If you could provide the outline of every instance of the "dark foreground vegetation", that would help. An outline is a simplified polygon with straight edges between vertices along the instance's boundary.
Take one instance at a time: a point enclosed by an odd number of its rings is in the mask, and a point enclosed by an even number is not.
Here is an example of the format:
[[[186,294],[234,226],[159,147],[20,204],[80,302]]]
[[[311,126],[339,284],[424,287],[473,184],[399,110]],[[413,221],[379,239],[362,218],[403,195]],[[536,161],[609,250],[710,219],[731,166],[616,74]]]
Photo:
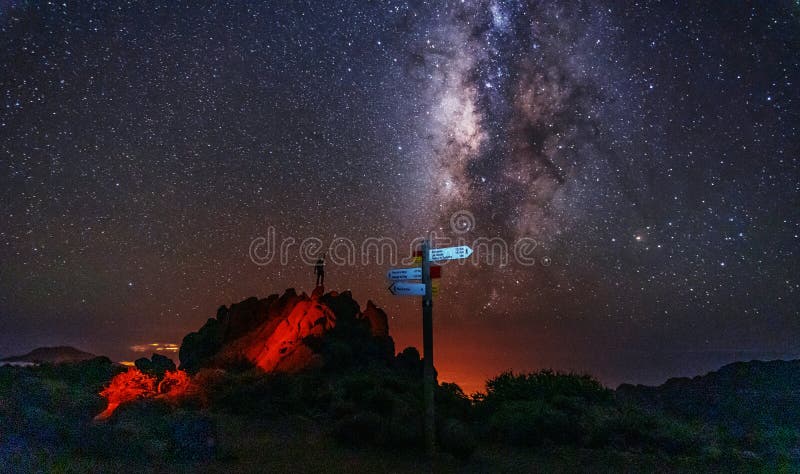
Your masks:
[[[124,404],[105,423],[92,420],[106,405],[98,393],[115,374],[125,370],[102,357],[78,363],[32,367],[0,367],[0,472],[416,472],[429,468],[422,447],[420,361],[416,349],[406,349],[390,364],[362,363],[339,369],[318,369],[292,375],[266,375],[252,368],[200,373],[204,394],[177,404],[155,399]],[[795,472],[800,469],[798,405],[765,390],[789,390],[777,381],[765,382],[763,371],[753,370],[735,380],[754,389],[716,393],[699,379],[679,393],[654,394],[654,389],[627,386],[616,393],[587,376],[542,372],[530,374],[504,373],[487,382],[485,393],[467,397],[456,384],[439,384],[436,394],[439,453],[434,461],[435,471],[488,472]],[[780,409],[769,403],[782,400]],[[748,372],[738,365],[738,374]]]
[[[363,311],[350,293],[324,293],[320,287],[310,296],[291,290],[262,299],[250,298],[220,310],[197,331],[186,336],[180,350],[180,368],[163,356],[136,360],[136,369],[126,369],[105,358],[30,367],[0,367],[0,472],[424,472],[455,472],[800,472],[800,362],[784,362],[732,364],[704,377],[671,380],[660,387],[623,386],[613,392],[588,376],[545,371],[528,374],[503,373],[488,381],[483,393],[468,396],[455,384],[442,383],[435,387],[438,453],[432,461],[424,455],[422,420],[422,360],[414,347],[396,354],[385,313],[370,302]]]

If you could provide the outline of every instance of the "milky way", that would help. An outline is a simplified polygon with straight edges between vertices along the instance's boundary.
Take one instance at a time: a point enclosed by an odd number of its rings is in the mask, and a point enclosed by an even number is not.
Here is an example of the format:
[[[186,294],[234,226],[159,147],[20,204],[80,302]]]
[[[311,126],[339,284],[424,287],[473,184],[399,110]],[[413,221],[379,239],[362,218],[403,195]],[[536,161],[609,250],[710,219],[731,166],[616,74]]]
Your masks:
[[[800,334],[798,269],[800,24],[796,2],[738,3],[467,1],[459,2],[155,2],[146,4],[0,2],[0,353],[21,352],[37,345],[69,343],[118,358],[131,357],[133,347],[168,346],[215,314],[217,306],[294,287],[310,290],[313,274],[294,249],[285,264],[254,265],[248,253],[252,240],[274,229],[279,239],[393,238],[403,246],[429,231],[451,238],[535,242],[530,262],[478,262],[445,268],[435,312],[440,374],[477,390],[481,379],[507,368],[526,370],[545,367],[591,371],[607,383],[662,380],[665,376],[697,373],[740,358],[795,357]],[[350,290],[363,305],[369,298],[387,309],[398,346],[419,344],[419,301],[390,297],[383,277],[388,264],[330,266],[329,287]]]
[[[603,85],[594,70],[600,62],[593,59],[599,45],[609,37],[604,16],[588,5],[564,7],[547,4],[522,5],[493,2],[467,3],[428,15],[416,25],[418,38],[409,58],[410,76],[420,81],[428,107],[415,140],[424,146],[417,151],[428,159],[430,185],[436,191],[432,196],[442,210],[477,209],[505,236],[530,235],[547,238],[570,221],[579,210],[570,190],[572,180],[589,165],[608,165],[595,119],[602,104],[599,90]],[[499,207],[503,212],[491,212]]]

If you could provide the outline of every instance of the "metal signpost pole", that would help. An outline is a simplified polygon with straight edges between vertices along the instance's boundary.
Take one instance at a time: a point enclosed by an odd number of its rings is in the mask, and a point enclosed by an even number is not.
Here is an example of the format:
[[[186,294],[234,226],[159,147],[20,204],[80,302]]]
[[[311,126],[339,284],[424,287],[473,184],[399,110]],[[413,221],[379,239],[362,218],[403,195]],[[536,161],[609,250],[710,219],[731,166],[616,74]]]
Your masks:
[[[435,453],[435,429],[434,390],[435,386],[433,356],[432,291],[432,284],[430,272],[430,241],[426,239],[422,246],[422,282],[425,286],[425,294],[422,300],[423,324],[424,391],[425,412],[424,417],[424,430],[427,452],[432,458]]]

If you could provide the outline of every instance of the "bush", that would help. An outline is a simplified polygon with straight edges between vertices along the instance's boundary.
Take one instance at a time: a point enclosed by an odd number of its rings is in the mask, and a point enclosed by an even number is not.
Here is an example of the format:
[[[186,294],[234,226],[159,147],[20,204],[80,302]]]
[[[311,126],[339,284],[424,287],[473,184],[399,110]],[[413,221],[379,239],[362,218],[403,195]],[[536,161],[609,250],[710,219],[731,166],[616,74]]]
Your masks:
[[[214,458],[216,447],[216,439],[215,430],[211,419],[198,411],[177,409],[162,400],[144,400],[134,403],[123,405],[109,422],[91,425],[86,437],[79,446],[79,450],[84,454],[103,459],[124,459],[133,462],[143,459],[159,459],[186,462],[195,462],[208,460]]]
[[[621,449],[643,449],[653,451],[663,451],[670,454],[694,454],[699,453],[704,445],[708,444],[702,438],[700,430],[687,423],[658,412],[647,412],[637,407],[627,406],[619,409],[615,417],[608,419],[604,428],[612,444]]]
[[[515,374],[511,372],[505,372],[490,380],[486,383],[487,393],[482,401],[488,404],[522,400],[546,400],[551,401],[557,398],[568,399],[579,398],[591,403],[607,404],[613,401],[613,392],[588,375],[568,374],[557,373],[549,370],[544,370],[536,373],[522,374]]]
[[[701,452],[703,445],[708,445],[699,428],[664,414],[645,411],[637,407],[617,405],[611,392],[589,376],[543,372],[516,375],[508,371],[487,382],[487,394],[477,400],[477,415],[486,427],[484,434],[493,440],[515,445],[530,446],[542,444],[554,444],[598,448],[609,446],[625,450],[661,451],[670,454],[696,454]]]
[[[459,458],[464,459],[469,458],[473,453],[477,447],[477,440],[471,428],[465,423],[456,419],[449,418],[439,423],[439,427],[437,431],[437,439],[439,447],[444,451],[452,454]]]
[[[27,453],[25,457],[33,459],[33,453],[38,453],[48,458],[68,453],[88,435],[90,421],[95,414],[102,410],[104,404],[98,392],[111,377],[122,370],[104,356],[85,361],[63,364],[46,364],[35,367],[0,367],[0,438],[0,445],[10,444],[1,450],[3,459],[10,456],[18,458],[15,446],[24,444]]]
[[[210,419],[196,412],[179,412],[171,417],[170,421],[171,435],[175,457],[183,461],[198,462],[212,459],[215,453],[216,445],[216,438],[213,424]]]
[[[316,416],[327,411],[331,401],[330,383],[318,373],[312,372],[297,374],[287,374],[283,373],[265,374],[256,369],[239,373],[229,373],[212,378],[206,384],[208,397],[212,408],[225,412],[256,417],[270,417],[278,415],[296,414]]]
[[[548,403],[540,400],[506,402],[489,417],[489,428],[494,438],[515,445],[531,446],[541,444],[576,444],[580,436],[578,420]]]
[[[381,416],[375,413],[367,411],[361,411],[344,416],[335,422],[334,432],[337,438],[350,444],[357,445],[384,444],[386,441]]]
[[[422,437],[421,416],[421,384],[412,380],[384,370],[372,370],[341,376],[332,382],[332,400],[329,413],[335,424],[334,435],[340,440],[359,445],[410,446],[420,445]]]
[[[487,394],[476,399],[476,414],[484,427],[484,434],[494,440],[516,445],[531,446],[541,444],[561,444],[584,445],[596,444],[601,437],[590,435],[591,431],[598,431],[602,411],[613,405],[612,392],[587,375],[561,374],[550,371],[542,371],[537,373],[523,374],[503,373],[487,382]]]
[[[464,421],[471,420],[473,413],[472,401],[466,396],[461,388],[456,383],[443,383],[435,388],[435,401],[437,417],[446,418],[452,418]]]

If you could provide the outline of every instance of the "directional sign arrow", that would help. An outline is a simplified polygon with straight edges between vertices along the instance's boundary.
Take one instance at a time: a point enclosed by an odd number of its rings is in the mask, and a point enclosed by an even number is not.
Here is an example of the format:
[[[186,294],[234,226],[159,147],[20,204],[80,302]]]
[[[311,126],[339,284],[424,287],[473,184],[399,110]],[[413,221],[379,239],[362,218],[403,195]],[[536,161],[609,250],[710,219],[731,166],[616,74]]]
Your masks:
[[[419,283],[395,282],[389,288],[390,292],[394,295],[399,296],[425,296],[425,284]]]
[[[412,267],[410,268],[400,268],[390,269],[387,273],[387,278],[394,281],[407,280],[422,279],[422,271],[421,267]]]
[[[468,258],[474,251],[468,246],[458,246],[454,247],[433,249],[429,249],[429,257],[431,261],[442,261],[460,259]]]

